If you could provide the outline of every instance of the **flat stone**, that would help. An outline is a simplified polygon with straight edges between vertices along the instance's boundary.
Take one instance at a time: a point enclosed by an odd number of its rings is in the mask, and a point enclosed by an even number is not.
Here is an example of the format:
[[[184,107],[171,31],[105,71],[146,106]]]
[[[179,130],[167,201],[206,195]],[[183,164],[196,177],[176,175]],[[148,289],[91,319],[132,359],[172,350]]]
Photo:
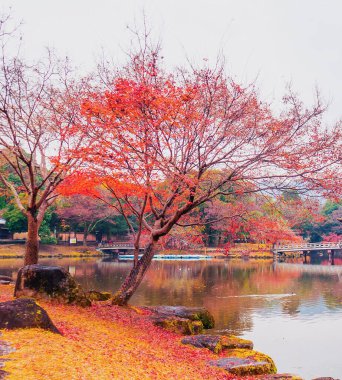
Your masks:
[[[273,375],[259,376],[256,378],[259,380],[302,380],[304,379],[296,375],[288,374],[271,374]]]
[[[215,335],[210,335],[200,334],[202,335],[190,336],[186,337],[182,339],[182,343],[187,345],[191,345],[198,348],[206,348],[215,353],[218,353],[222,351],[222,347],[220,341],[221,336]]]
[[[54,300],[61,303],[74,304],[81,306],[90,306],[91,302],[87,297],[83,290],[65,269],[57,266],[45,266],[36,264],[38,265],[29,265],[21,268],[18,273],[14,295],[16,297],[32,297],[38,299],[43,299]]]
[[[240,349],[227,350],[227,357],[212,361],[209,362],[210,365],[219,367],[224,369],[231,374],[241,376],[254,375],[275,374],[277,371],[276,367],[272,359],[268,356],[262,353],[256,352],[258,351]]]
[[[200,307],[195,307],[173,306],[154,306],[150,307],[145,307],[143,308],[151,311],[156,314],[161,315],[189,319],[193,321],[201,321],[205,329],[209,329],[214,327],[214,319],[210,312],[206,308]]]
[[[187,335],[199,334],[203,332],[203,325],[201,321],[194,321],[186,318],[182,318],[171,316],[157,315],[150,318],[153,324],[159,327],[161,327],[169,331],[174,332],[178,334]]]
[[[228,349],[247,349],[252,350],[253,348],[253,343],[252,341],[237,337],[233,335],[229,335],[227,336],[223,335],[222,337],[221,335],[221,342],[222,348],[223,350]]]
[[[5,379],[8,374],[9,376],[9,373],[3,370],[0,370],[0,380]]]
[[[0,340],[0,368],[4,366],[4,362],[8,361],[8,359],[1,357],[4,355],[6,355],[10,353],[11,352],[15,351],[8,343]],[[0,380],[5,379],[5,378],[9,373],[5,371],[0,369]]]
[[[13,301],[9,301],[0,303],[0,329],[8,329],[31,328],[40,328],[49,330],[55,333],[59,333],[58,329],[57,329],[44,309],[38,305],[36,303],[33,299],[29,298],[22,298]]]
[[[6,355],[14,351],[15,351],[7,342],[1,341],[0,342],[0,356]],[[0,358],[0,362],[2,359],[3,358]],[[1,363],[0,365],[1,367]]]
[[[0,275],[0,281],[13,282],[15,281],[13,280],[12,277],[7,276],[3,275]]]
[[[223,350],[228,349],[242,348],[251,349],[253,348],[253,342],[231,335],[232,336],[216,335],[203,334],[195,336],[190,336],[182,339],[183,344],[193,345],[194,347],[203,348],[207,348],[211,351],[215,353],[219,353]]]

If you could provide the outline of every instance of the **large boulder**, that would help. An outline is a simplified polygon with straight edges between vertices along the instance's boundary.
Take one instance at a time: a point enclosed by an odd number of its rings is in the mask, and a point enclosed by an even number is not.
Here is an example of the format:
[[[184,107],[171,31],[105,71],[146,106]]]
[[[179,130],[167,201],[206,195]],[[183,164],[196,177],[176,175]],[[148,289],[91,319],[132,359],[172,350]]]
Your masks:
[[[253,349],[253,342],[249,340],[242,339],[232,335],[227,336],[221,335],[213,335],[205,334],[203,335],[199,335],[186,337],[182,339],[182,343],[185,344],[200,348],[207,348],[211,351],[217,354],[221,352],[222,350],[239,348],[244,349]]]
[[[192,321],[201,321],[205,329],[209,329],[214,327],[214,319],[210,312],[206,308],[200,307],[195,307],[173,306],[153,306],[149,307],[145,307],[145,309],[149,310],[156,314],[161,316],[176,317],[180,318],[189,319]]]
[[[9,301],[0,303],[0,329],[8,329],[31,328],[40,328],[49,330],[55,333],[59,333],[58,329],[57,329],[44,309],[38,305],[36,303],[33,299],[29,298],[22,298],[13,301]]]
[[[90,306],[91,302],[88,298],[85,293],[68,272],[63,268],[55,266],[32,265],[28,265],[19,270],[15,287],[14,297],[31,297],[39,299],[44,299],[55,300],[62,303],[70,304],[74,304],[82,306]]]
[[[224,369],[231,374],[239,376],[248,376],[270,374],[275,374],[277,371],[276,367],[272,359],[268,356],[262,353],[251,350],[239,349],[234,349],[227,352],[226,357],[211,361],[210,362],[211,366],[216,366]]]

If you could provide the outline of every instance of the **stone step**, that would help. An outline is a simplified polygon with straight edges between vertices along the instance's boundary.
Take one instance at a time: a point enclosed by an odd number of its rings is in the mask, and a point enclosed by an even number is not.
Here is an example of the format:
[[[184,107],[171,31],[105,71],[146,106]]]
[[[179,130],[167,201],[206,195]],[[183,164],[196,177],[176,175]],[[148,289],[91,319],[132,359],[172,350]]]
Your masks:
[[[265,354],[256,351],[244,349],[234,349],[226,351],[226,357],[215,360],[209,362],[210,365],[219,367],[225,369],[228,373],[239,376],[245,376],[273,374],[277,372],[276,366],[271,358]]]
[[[185,344],[200,348],[206,348],[213,352],[217,354],[221,352],[222,350],[239,348],[244,349],[253,349],[253,342],[249,340],[242,339],[232,335],[227,336],[223,335],[218,335],[203,334],[199,335],[186,337],[182,339],[182,343]]]

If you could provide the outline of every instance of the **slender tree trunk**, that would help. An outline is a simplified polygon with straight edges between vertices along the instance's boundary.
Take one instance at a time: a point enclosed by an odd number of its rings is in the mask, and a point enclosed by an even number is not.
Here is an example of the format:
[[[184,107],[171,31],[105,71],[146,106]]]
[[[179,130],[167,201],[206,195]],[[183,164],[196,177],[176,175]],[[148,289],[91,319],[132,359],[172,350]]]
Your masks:
[[[138,265],[139,257],[139,247],[136,247],[135,245],[134,250],[134,267]]]
[[[37,218],[30,213],[27,214],[28,226],[28,233],[25,250],[24,265],[28,265],[37,264],[38,262],[38,257],[39,243],[38,232],[40,223],[38,222]]]
[[[83,240],[83,246],[86,246],[87,244],[88,228],[87,224],[85,223],[84,227]]]
[[[145,249],[143,256],[139,259],[136,265],[134,265],[132,269],[128,275],[118,291],[114,296],[112,300],[112,304],[121,305],[126,305],[129,300],[132,296],[140,284],[143,278],[145,273],[150,265],[155,252],[155,245],[158,240],[152,239]]]

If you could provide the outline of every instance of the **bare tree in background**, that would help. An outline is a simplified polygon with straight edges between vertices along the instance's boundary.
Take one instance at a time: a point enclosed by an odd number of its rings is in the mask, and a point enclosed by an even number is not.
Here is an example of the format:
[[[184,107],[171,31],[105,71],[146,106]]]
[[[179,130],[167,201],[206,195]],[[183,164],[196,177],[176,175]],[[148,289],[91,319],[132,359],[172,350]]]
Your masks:
[[[38,231],[47,209],[54,201],[57,195],[56,188],[80,163],[80,159],[67,154],[67,150],[79,149],[83,140],[82,133],[76,138],[70,133],[74,125],[80,122],[78,100],[87,87],[86,80],[72,80],[68,61],[61,62],[49,51],[46,59],[30,64],[21,59],[18,53],[11,55],[9,46],[14,39],[13,33],[7,33],[5,27],[9,17],[2,17],[0,23],[1,52],[0,63],[0,156],[20,180],[21,185],[17,186],[5,173],[4,166],[0,169],[0,180],[10,191],[22,213],[28,218],[28,233],[25,256],[25,265],[34,264],[38,261],[39,238]]]
[[[56,211],[60,218],[66,219],[69,221],[83,226],[83,246],[87,246],[87,238],[89,234],[93,232],[98,224],[104,221],[108,221],[111,222],[110,218],[118,214],[110,207],[105,203],[97,199],[80,195],[74,195],[74,196],[62,198],[62,202],[59,202],[59,207]]]

